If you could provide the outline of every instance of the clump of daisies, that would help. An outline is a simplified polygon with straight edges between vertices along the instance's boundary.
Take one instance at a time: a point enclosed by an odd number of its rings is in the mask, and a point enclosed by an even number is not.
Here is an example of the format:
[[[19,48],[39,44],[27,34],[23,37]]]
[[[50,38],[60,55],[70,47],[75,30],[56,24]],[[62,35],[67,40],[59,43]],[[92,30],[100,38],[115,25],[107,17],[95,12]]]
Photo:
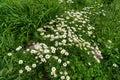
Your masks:
[[[30,71],[35,69],[38,65],[42,65],[44,62],[44,64],[48,64],[50,68],[49,69],[51,76],[51,77],[56,78],[61,78],[61,80],[66,79],[66,80],[70,80],[70,78],[66,68],[68,68],[66,67],[70,64],[69,57],[68,57],[70,53],[68,52],[67,51],[67,50],[61,47],[57,47],[53,45],[54,46],[48,46],[47,44],[43,43],[34,43],[33,45],[26,49],[22,49],[22,47],[20,46],[16,48],[17,53],[18,52],[21,52],[22,50],[23,54],[20,54],[24,57],[26,55],[27,55],[32,58],[30,60],[34,59],[34,61],[30,63],[31,62],[25,59],[23,60],[24,59],[19,59],[18,62],[19,65],[23,67],[21,69],[20,67],[19,74],[23,74],[25,72],[30,72]],[[64,56],[67,59],[65,60],[64,61]],[[10,52],[9,55],[11,55]],[[59,69],[60,68],[62,69]]]
[[[18,65],[19,63],[20,68],[18,72],[21,74],[25,72],[29,72],[34,69],[38,67],[37,66],[45,64],[48,65],[48,71],[46,72],[49,72],[51,78],[54,78],[64,80],[70,80],[69,72],[67,68],[71,63],[70,64],[70,60],[69,56],[73,53],[69,53],[69,52],[66,48],[65,50],[66,45],[68,47],[75,46],[79,48],[79,50],[82,50],[86,52],[85,54],[89,54],[88,55],[92,54],[95,59],[99,64],[100,62],[100,60],[104,58],[103,57],[100,50],[98,44],[93,40],[97,37],[94,35],[95,27],[90,24],[91,22],[90,17],[99,14],[104,14],[104,11],[102,10],[98,12],[96,11],[94,11],[95,6],[91,6],[92,7],[86,7],[81,11],[76,11],[72,10],[70,11],[66,11],[60,16],[56,16],[56,19],[52,20],[46,25],[37,29],[37,30],[40,34],[40,37],[52,44],[50,46],[49,44],[40,42],[34,43],[26,49],[23,49],[22,45],[17,48],[16,49],[17,52],[23,53],[25,53],[20,55],[23,56],[28,56],[26,57],[30,59],[24,59],[23,61],[22,56],[18,61]],[[96,7],[100,8],[102,7],[101,5],[97,5]],[[13,54],[9,53],[8,55],[10,56]],[[69,0],[67,1],[71,1],[73,0]],[[89,65],[91,65],[90,62]]]
[[[62,15],[58,17],[57,15],[56,18],[56,19],[50,21],[49,24],[37,29],[38,32],[39,30],[41,37],[42,37],[46,40],[50,40],[49,41],[54,43],[53,45],[57,47],[68,46],[75,46],[80,48],[80,50],[85,50],[89,56],[90,53],[91,54],[93,54],[93,56],[98,63],[100,63],[100,59],[103,59],[101,52],[97,44],[97,43],[94,42],[94,38],[96,38],[96,36],[94,34],[95,27],[93,27],[90,23],[91,21],[90,20],[91,16],[93,16],[99,13],[99,14],[104,12],[103,11],[102,9],[101,12],[99,12],[93,11],[94,7],[95,6],[90,6],[92,7],[87,7],[83,8],[83,10],[79,12],[77,11],[72,10],[70,11],[64,11],[66,12]],[[102,7],[102,6],[98,4],[98,8]],[[51,32],[52,33],[47,33],[47,32]]]

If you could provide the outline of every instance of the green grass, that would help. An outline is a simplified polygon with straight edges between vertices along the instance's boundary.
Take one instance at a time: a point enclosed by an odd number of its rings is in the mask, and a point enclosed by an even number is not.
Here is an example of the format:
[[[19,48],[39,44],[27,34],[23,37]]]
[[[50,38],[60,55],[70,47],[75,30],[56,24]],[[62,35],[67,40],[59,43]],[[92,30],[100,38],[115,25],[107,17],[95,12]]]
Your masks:
[[[43,65],[38,65],[40,66],[30,73],[20,76],[17,69],[21,67],[17,65],[18,63],[19,57],[23,57],[21,55],[17,55],[17,52],[14,57],[13,55],[12,57],[7,56],[7,52],[11,52],[15,53],[15,49],[20,45],[24,47],[25,48],[29,46],[29,41],[32,40],[36,42],[45,42],[39,35],[39,34],[36,30],[40,27],[41,27],[47,24],[53,19],[55,19],[56,14],[57,15],[61,15],[65,10],[69,10],[73,9],[77,11],[80,11],[83,7],[88,6],[92,4],[94,4],[94,0],[74,0],[75,3],[71,4],[60,4],[59,5],[58,0],[0,0],[0,80],[43,80],[43,78],[47,72],[45,71],[48,68],[43,66],[49,66],[45,64]],[[120,78],[120,69],[118,66],[117,68],[112,66],[115,62],[119,67],[120,65],[120,13],[120,4],[119,6],[120,1],[118,0],[114,0],[112,3],[106,2],[110,0],[98,0],[99,3],[104,3],[103,7],[107,16],[101,16],[101,15],[91,18],[91,24],[96,28],[95,32],[96,38],[93,40],[98,44],[104,58],[105,59],[101,60],[101,63],[99,64],[92,60],[92,64],[89,68],[86,61],[90,62],[91,58],[89,60],[87,56],[88,55],[84,55],[76,54],[71,56],[70,59],[71,63],[75,63],[70,66],[69,65],[71,80],[119,80]],[[73,53],[80,53],[80,51],[76,51],[76,47],[68,48],[69,51]],[[111,44],[107,44],[108,40],[111,40],[112,42]],[[106,47],[108,46],[112,47],[109,49]],[[50,42],[46,42],[47,43],[50,44]],[[50,79],[53,80],[55,79]]]

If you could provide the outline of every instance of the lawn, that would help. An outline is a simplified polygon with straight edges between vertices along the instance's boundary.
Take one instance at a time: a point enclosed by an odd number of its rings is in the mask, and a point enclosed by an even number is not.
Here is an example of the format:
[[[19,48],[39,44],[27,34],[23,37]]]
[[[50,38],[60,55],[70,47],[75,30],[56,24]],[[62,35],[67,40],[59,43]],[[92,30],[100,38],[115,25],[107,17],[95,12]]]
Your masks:
[[[120,80],[120,9],[119,0],[0,0],[0,80]]]

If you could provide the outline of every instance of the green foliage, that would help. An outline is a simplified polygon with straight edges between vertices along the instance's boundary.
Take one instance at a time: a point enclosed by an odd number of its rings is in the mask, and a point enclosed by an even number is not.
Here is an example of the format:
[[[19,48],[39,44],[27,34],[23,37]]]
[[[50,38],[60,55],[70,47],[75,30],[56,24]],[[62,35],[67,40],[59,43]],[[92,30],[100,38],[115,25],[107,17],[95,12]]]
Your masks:
[[[54,44],[48,40],[44,41],[44,40],[39,34],[36,30],[40,27],[50,23],[49,22],[54,19],[56,15],[60,16],[65,10],[70,10],[72,9],[76,11],[81,11],[82,8],[93,4],[95,0],[74,0],[74,3],[70,3],[68,4],[64,3],[59,4],[58,0],[0,0],[0,80],[51,80],[57,80],[59,79],[50,78],[53,77],[49,75],[51,71],[50,70],[49,66],[51,65],[50,64],[46,64],[40,65],[35,69],[30,72],[25,72],[25,74],[19,74],[18,68],[19,69],[23,66],[19,66],[18,63],[19,59],[24,59],[29,64],[34,61],[34,56],[30,57],[27,53],[26,56],[21,56],[21,52],[16,52],[14,49],[20,45],[24,48],[31,46],[32,41],[39,42],[44,42],[49,45],[50,45]],[[85,51],[79,50],[78,47],[74,46],[70,47],[65,47],[66,51],[67,49],[69,53],[72,53],[69,58],[69,59],[71,63],[68,67],[67,69],[69,74],[71,78],[71,80],[119,80],[120,78],[120,25],[120,4],[119,6],[120,1],[118,0],[96,0],[96,2],[100,3],[104,3],[102,8],[105,12],[105,16],[99,15],[90,18],[91,22],[89,23],[95,27],[94,35],[95,33],[96,38],[93,39],[98,45],[102,53],[103,57],[100,64],[99,64],[93,59],[92,55],[88,55],[83,53],[85,53]],[[56,62],[51,60],[52,64],[58,67],[60,66],[55,63]],[[14,53],[13,56],[8,56],[8,52]],[[99,11],[100,9],[95,8],[95,10]],[[114,64],[118,64],[116,68]],[[89,40],[88,38],[84,36],[87,40]],[[109,40],[113,42],[111,42],[107,41]]]

